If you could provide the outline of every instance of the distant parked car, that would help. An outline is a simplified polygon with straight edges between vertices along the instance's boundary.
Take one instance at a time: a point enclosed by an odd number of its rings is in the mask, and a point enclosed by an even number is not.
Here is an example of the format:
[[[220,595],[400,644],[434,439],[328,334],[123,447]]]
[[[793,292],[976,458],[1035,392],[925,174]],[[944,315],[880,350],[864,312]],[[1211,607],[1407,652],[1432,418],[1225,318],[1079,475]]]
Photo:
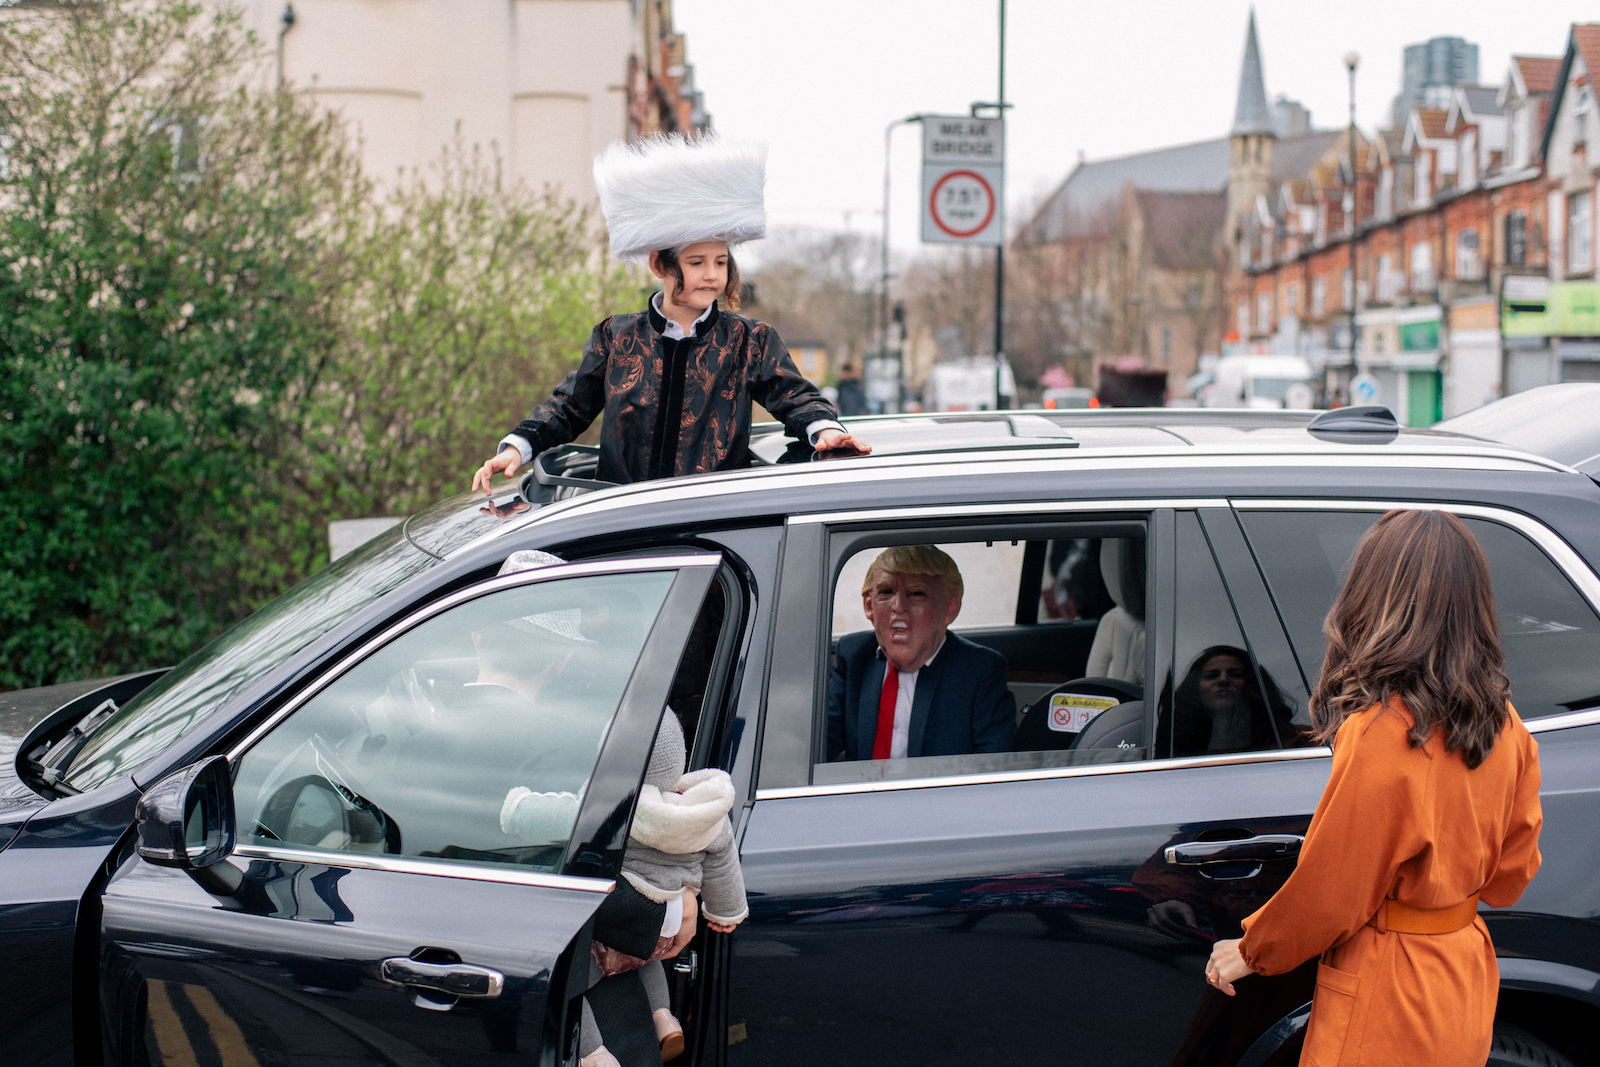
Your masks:
[[[1385,409],[1304,412],[1138,409],[939,414],[846,420],[875,450],[870,457],[816,463],[770,423],[753,432],[754,468],[615,487],[595,481],[596,451],[573,445],[543,453],[516,488],[441,501],[327,567],[175,667],[121,679],[75,698],[34,727],[0,774],[0,1064],[574,1064],[596,910],[614,888],[655,732],[668,711],[681,720],[693,768],[726,768],[752,915],[732,936],[703,930],[668,970],[690,1067],[935,1067],[991,1063],[1282,1067],[1297,1060],[1318,964],[1242,983],[1232,999],[1205,985],[1204,961],[1289,875],[1331,765],[1330,750],[1310,743],[1308,705],[1325,649],[1321,626],[1354,546],[1382,512],[1397,507],[1448,509],[1469,524],[1490,560],[1515,704],[1541,747],[1544,866],[1516,907],[1483,912],[1500,958],[1494,1067],[1593,1065],[1600,971],[1600,451],[1593,418],[1574,436],[1535,417],[1596,398],[1567,386],[1463,417],[1453,432],[1404,430]],[[931,543],[957,557],[972,596],[952,628],[1003,657],[1019,716],[1009,751],[851,761],[825,749],[829,664],[838,639],[859,628],[865,563],[887,546]],[[1217,731],[1200,680],[1218,658],[1236,660],[1249,736]],[[571,800],[536,833],[505,818],[516,790]],[[534,548],[565,561],[500,575],[512,553]]]
[[[1058,387],[1044,390],[1042,396],[1042,407],[1046,410],[1061,410],[1095,408],[1099,407],[1099,403],[1092,389],[1081,387]]]

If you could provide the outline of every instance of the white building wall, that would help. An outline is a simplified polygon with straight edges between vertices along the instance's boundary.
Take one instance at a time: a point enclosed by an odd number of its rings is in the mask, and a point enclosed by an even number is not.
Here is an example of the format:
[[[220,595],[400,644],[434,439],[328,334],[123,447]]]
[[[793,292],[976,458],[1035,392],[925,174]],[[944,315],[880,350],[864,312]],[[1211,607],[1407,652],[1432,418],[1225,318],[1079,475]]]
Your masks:
[[[295,23],[283,39],[284,77],[296,92],[342,113],[361,139],[368,173],[383,181],[426,170],[458,136],[464,147],[494,147],[512,174],[536,188],[555,186],[561,195],[590,203],[594,195],[590,169],[593,156],[607,144],[626,136],[626,74],[635,36],[630,0],[294,0]],[[276,49],[285,4],[280,0],[243,0],[245,19],[271,51]]]

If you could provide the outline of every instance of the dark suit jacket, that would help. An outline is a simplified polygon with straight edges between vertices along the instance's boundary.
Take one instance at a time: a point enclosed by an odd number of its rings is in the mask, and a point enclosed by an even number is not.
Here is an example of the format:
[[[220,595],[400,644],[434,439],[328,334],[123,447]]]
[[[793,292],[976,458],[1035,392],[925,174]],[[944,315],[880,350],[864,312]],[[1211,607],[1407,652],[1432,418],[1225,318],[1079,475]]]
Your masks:
[[[915,685],[906,754],[911,757],[1010,751],[1015,728],[1015,701],[1007,685],[1007,662],[1001,654],[948,632],[945,643],[931,663],[921,669]],[[886,662],[879,655],[875,636],[871,631],[846,636],[839,641],[828,691],[828,735],[826,756],[830,760],[871,760]]]

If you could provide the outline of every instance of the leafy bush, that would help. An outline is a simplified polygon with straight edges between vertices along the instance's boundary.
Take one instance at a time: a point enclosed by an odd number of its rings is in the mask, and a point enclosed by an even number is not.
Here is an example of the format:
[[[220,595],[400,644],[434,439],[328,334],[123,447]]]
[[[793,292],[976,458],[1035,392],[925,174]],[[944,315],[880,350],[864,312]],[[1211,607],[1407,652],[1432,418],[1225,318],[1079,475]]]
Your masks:
[[[367,182],[339,121],[263,87],[259,51],[232,14],[204,14],[199,4],[90,0],[10,12],[0,26],[0,539],[0,688],[36,685],[174,662],[324,562],[327,519],[404,510],[464,484],[499,434],[573,363],[589,326],[633,282],[599,256],[582,212],[502,182],[496,163],[457,149],[432,173],[384,195]]]

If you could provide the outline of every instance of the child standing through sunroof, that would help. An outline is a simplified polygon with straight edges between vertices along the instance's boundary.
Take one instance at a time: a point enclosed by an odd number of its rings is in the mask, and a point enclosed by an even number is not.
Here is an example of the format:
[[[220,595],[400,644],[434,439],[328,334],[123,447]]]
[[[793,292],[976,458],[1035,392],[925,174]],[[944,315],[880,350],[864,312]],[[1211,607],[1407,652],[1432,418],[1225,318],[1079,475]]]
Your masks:
[[[765,150],[705,136],[693,142],[676,135],[611,146],[595,161],[595,181],[615,258],[646,263],[663,285],[644,311],[608,317],[595,327],[578,369],[567,376],[552,395],[501,441],[500,451],[476,472],[472,489],[488,491],[494,473],[510,476],[541,451],[576,439],[599,415],[602,420],[598,479],[620,483],[748,466],[752,404],[759,404],[784,424],[787,432],[825,455],[866,455],[871,447],[846,432],[833,405],[799,373],[774,328],[737,314],[741,282],[732,247],[765,236],[764,192]]]

